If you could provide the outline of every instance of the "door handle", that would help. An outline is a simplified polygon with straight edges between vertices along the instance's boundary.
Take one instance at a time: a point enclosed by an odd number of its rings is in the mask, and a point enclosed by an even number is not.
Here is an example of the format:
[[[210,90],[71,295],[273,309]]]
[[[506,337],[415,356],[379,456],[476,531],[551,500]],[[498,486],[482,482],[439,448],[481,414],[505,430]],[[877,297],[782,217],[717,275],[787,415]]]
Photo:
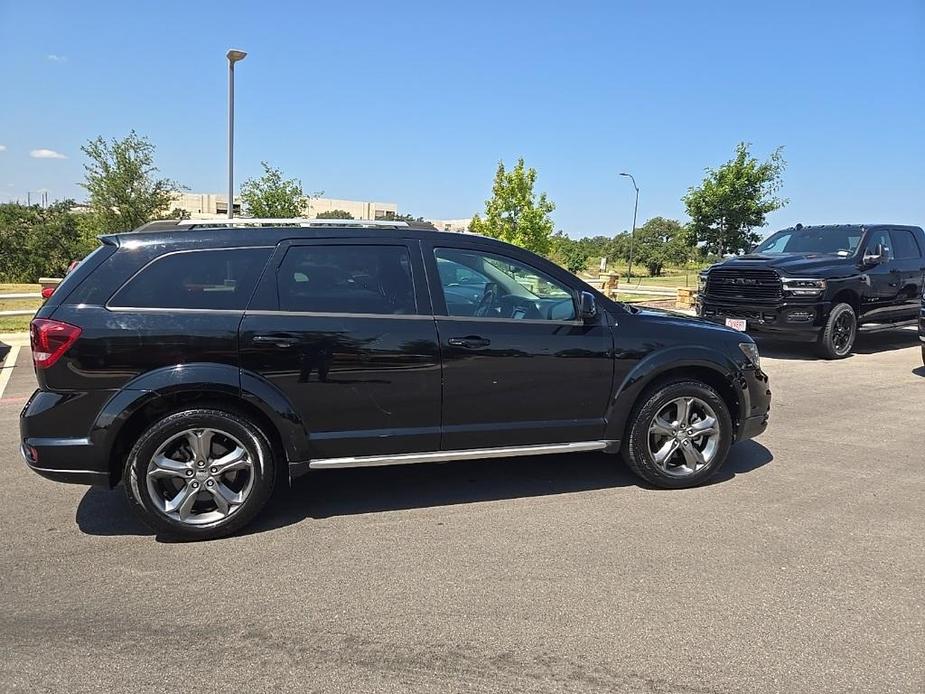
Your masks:
[[[465,337],[456,337],[448,338],[447,343],[452,346],[474,349],[486,347],[490,345],[490,340],[488,339],[477,336],[467,336]]]
[[[269,344],[281,348],[287,348],[296,345],[299,341],[297,337],[282,335],[257,335],[253,337],[252,342],[258,344]]]

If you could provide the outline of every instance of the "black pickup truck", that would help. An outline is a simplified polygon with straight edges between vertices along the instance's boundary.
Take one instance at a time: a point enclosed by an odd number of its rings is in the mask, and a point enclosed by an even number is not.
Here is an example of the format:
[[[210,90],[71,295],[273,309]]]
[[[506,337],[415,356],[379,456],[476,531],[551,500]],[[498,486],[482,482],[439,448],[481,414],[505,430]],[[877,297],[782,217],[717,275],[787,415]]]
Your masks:
[[[751,333],[816,342],[821,356],[830,359],[842,358],[851,353],[857,333],[915,324],[925,283],[925,234],[920,227],[888,224],[803,226],[799,225],[774,233],[747,255],[730,258],[705,270],[700,276],[697,312],[703,318]]]

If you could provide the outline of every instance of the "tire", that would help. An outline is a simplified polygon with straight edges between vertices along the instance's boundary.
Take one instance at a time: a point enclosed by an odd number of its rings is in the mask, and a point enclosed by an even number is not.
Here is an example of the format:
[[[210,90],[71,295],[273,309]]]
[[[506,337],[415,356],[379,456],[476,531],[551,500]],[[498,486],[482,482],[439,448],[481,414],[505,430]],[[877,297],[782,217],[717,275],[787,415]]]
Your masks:
[[[188,409],[175,412],[154,423],[141,435],[129,455],[123,473],[123,480],[130,505],[146,524],[159,533],[187,540],[213,539],[231,534],[243,527],[259,513],[271,495],[275,484],[275,463],[269,441],[261,430],[238,414],[216,409]]]
[[[826,359],[839,359],[847,357],[851,353],[857,334],[857,318],[853,308],[848,304],[840,303],[833,307],[829,315],[823,332],[820,336],[818,344],[819,355]],[[849,331],[845,335],[844,330]]]
[[[691,380],[664,383],[650,389],[642,395],[631,417],[628,433],[628,445],[624,446],[624,461],[635,474],[655,486],[665,488],[686,488],[699,485],[715,474],[725,462],[734,437],[733,423],[727,405],[717,392],[703,382]],[[716,433],[706,436],[691,436],[690,431],[709,431],[707,419],[714,419]],[[671,432],[657,432],[652,429],[668,423]],[[687,402],[687,418],[679,409],[679,401]],[[679,427],[678,414],[686,421],[687,427]],[[671,444],[676,445],[670,455],[664,456]],[[665,459],[659,462],[659,455]]]

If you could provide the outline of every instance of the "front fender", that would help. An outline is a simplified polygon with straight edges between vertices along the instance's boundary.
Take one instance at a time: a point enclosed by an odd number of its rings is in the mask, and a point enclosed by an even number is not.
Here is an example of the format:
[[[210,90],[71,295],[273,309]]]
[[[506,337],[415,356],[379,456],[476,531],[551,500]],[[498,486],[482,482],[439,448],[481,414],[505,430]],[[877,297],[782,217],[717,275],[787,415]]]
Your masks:
[[[606,413],[607,433],[605,438],[616,441],[622,440],[629,417],[640,396],[646,388],[660,377],[669,372],[686,369],[708,369],[728,385],[737,396],[738,404],[737,411],[731,412],[736,422],[741,422],[748,412],[748,396],[747,385],[740,365],[721,351],[698,345],[680,345],[652,352],[638,362],[621,384],[617,386]]]

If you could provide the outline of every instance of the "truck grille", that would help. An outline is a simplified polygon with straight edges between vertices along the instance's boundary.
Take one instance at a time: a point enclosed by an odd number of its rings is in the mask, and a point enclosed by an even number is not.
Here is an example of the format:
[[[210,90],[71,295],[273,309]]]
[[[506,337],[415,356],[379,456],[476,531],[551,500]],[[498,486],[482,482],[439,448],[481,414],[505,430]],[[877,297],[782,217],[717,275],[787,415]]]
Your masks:
[[[710,271],[705,293],[710,298],[722,300],[742,301],[773,302],[781,301],[783,294],[780,276],[772,270],[758,269],[725,269],[717,268]]]

